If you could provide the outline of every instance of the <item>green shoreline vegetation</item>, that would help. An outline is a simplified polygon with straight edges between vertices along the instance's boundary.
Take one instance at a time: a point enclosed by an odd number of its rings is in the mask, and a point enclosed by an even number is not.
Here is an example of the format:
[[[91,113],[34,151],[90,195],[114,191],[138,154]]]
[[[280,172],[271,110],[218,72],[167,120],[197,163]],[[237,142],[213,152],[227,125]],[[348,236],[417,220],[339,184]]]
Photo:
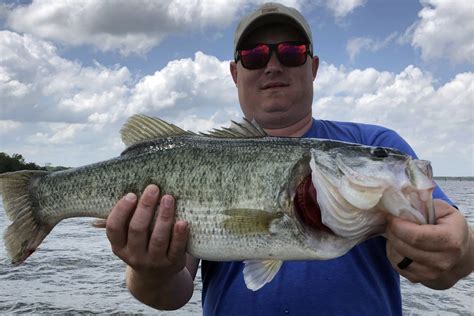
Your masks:
[[[70,167],[58,166],[44,166],[42,167],[32,162],[26,164],[24,157],[20,154],[15,153],[10,156],[6,153],[0,151],[0,174],[2,173],[15,171],[22,170],[39,170],[56,171],[68,169]],[[433,176],[434,180],[438,180],[444,181],[448,180],[461,181],[474,181],[474,176],[458,177],[460,176]]]
[[[67,167],[59,166],[44,166],[42,167],[32,162],[27,163],[22,155],[15,153],[10,156],[6,153],[0,151],[0,173],[10,172],[22,170],[36,170],[57,171],[67,169]]]
[[[436,181],[437,180],[448,181],[446,180],[455,181],[474,181],[474,176],[467,176],[463,177],[455,176],[435,176],[432,178]]]

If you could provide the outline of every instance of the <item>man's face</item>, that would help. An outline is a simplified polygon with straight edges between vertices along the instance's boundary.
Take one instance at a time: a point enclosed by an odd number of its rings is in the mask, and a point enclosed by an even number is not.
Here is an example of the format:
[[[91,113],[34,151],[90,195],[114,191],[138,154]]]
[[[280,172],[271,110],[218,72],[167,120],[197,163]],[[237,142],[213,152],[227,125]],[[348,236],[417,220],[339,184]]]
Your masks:
[[[267,66],[260,69],[250,70],[243,67],[240,61],[236,64],[232,62],[230,66],[232,76],[237,87],[240,105],[246,118],[250,120],[254,119],[264,128],[273,129],[284,128],[294,124],[306,117],[311,116],[311,109],[313,94],[313,82],[316,76],[319,62],[317,56],[312,59],[308,56],[306,63],[296,67],[288,67],[281,64],[274,51]],[[289,25],[281,24],[261,27],[257,29],[244,39],[244,46],[260,43],[278,43],[288,41],[305,41],[305,37],[296,29]]]

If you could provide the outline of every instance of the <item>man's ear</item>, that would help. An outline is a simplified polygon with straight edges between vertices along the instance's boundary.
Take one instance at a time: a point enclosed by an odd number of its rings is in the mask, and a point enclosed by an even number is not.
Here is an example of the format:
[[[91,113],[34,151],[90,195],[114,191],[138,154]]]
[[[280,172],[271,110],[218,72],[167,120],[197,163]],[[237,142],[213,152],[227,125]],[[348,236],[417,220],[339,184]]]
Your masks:
[[[238,73],[237,68],[237,64],[233,61],[231,61],[230,64],[230,70],[234,83],[237,84],[237,74],[238,76],[237,71]]]
[[[312,57],[313,61],[312,65],[312,69],[313,81],[314,81],[317,75],[317,73],[319,66],[319,57],[315,55],[315,56]]]

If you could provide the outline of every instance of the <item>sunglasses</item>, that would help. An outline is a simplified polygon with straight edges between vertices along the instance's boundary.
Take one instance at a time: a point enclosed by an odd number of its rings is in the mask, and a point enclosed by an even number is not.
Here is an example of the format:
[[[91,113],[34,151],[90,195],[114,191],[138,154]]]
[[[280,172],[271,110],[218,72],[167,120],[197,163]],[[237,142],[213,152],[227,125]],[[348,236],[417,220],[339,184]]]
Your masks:
[[[271,44],[260,43],[247,48],[239,49],[235,52],[235,60],[236,64],[240,60],[244,68],[251,70],[263,68],[267,65],[271,57],[272,51],[275,51],[278,59],[281,64],[288,67],[295,67],[303,65],[306,61],[308,55],[312,56],[312,53],[308,44],[297,42],[283,42],[279,43]]]

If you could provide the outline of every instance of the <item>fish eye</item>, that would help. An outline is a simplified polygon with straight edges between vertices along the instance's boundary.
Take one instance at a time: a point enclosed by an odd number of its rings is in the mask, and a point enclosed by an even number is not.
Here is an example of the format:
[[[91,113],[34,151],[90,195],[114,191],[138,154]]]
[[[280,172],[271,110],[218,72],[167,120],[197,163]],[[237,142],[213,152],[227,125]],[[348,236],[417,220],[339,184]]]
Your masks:
[[[388,152],[385,148],[381,147],[377,147],[373,149],[372,149],[371,153],[374,157],[379,158],[387,158],[388,156]]]

